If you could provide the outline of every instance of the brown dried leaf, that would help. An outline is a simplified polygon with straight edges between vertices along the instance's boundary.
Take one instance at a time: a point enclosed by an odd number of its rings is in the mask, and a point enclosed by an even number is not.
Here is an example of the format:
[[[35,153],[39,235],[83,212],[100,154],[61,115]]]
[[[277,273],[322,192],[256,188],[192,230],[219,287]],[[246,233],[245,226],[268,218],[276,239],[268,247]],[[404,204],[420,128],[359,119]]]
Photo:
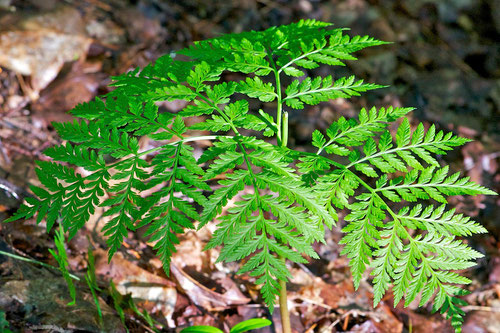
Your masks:
[[[215,292],[202,285],[174,264],[171,264],[171,272],[178,282],[179,286],[183,289],[190,299],[197,305],[210,310],[218,308],[225,308],[231,305],[239,305],[249,303],[250,299],[244,296],[235,284],[223,294]]]
[[[117,290],[124,295],[130,293],[133,298],[139,301],[140,305],[150,311],[154,309],[160,310],[168,321],[170,321],[173,313],[177,298],[177,293],[175,288],[173,282],[159,276],[153,274],[141,268],[123,257],[121,253],[116,253],[109,264],[107,262],[107,254],[104,250],[98,249],[94,252],[95,260],[96,274],[111,280],[115,283]]]

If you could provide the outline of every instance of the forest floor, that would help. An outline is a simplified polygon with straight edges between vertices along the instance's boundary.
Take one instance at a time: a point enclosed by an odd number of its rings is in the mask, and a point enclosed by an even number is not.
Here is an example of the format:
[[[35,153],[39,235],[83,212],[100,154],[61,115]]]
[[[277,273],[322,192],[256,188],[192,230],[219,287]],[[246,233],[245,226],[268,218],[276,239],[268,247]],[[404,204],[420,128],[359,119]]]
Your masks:
[[[282,0],[173,1],[149,0],[44,0],[0,0],[0,222],[10,216],[29,193],[29,184],[36,184],[35,160],[48,158],[41,153],[44,149],[60,142],[50,122],[71,120],[68,109],[109,91],[110,77],[146,65],[160,56],[187,46],[190,42],[232,32],[259,30],[309,17],[351,28],[350,34],[368,35],[394,43],[359,54],[359,60],[337,71],[335,75],[353,74],[368,81],[391,86],[349,101],[340,99],[311,107],[307,111],[290,114],[291,146],[306,146],[314,128],[324,130],[339,116],[354,117],[362,106],[411,106],[417,108],[410,116],[411,123],[424,122],[475,140],[441,158],[441,163],[500,193],[500,1],[452,0],[348,0],[344,1]],[[217,250],[201,252],[213,228],[184,234],[173,260],[171,276],[167,277],[148,243],[137,234],[130,236],[120,251],[108,265],[104,239],[100,230],[100,215],[96,215],[67,245],[71,271],[77,276],[77,305],[67,305],[70,298],[62,276],[57,270],[36,263],[58,266],[48,250],[54,248],[53,233],[47,234],[43,225],[31,220],[0,225],[0,251],[11,255],[0,255],[0,327],[15,332],[126,332],[109,292],[111,280],[124,298],[125,324],[131,332],[171,331],[190,325],[213,325],[225,329],[245,319],[268,316],[274,324],[261,332],[280,332],[279,312],[271,313],[263,306],[257,289],[246,276],[235,276],[236,266],[216,264]],[[370,284],[365,280],[358,291],[354,291],[346,257],[340,256],[341,224],[327,234],[327,244],[315,247],[321,258],[306,265],[290,266],[293,276],[288,293],[294,332],[451,332],[451,326],[440,314],[432,314],[428,308],[394,306],[388,296],[373,310]],[[486,227],[490,233],[469,238],[469,244],[486,255],[476,266],[463,273],[473,281],[468,290],[464,332],[500,332],[500,201],[498,197],[453,197],[452,202],[460,212],[471,216]],[[99,295],[104,321],[100,323],[91,293],[84,280],[89,247],[93,249],[97,278],[102,290]],[[171,111],[181,110],[184,103],[171,102],[161,105]],[[30,258],[31,263],[14,257]]]

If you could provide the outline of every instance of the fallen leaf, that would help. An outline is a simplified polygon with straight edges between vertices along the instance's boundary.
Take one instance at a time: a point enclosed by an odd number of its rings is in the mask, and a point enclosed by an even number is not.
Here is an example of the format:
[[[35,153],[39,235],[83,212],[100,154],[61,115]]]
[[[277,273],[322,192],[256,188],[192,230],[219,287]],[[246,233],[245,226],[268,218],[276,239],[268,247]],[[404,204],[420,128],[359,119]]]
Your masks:
[[[114,282],[118,291],[122,294],[131,294],[132,298],[139,301],[140,305],[150,311],[161,311],[169,324],[173,324],[172,317],[177,298],[177,293],[175,288],[173,282],[151,273],[134,264],[129,260],[125,259],[121,253],[116,253],[109,264],[107,262],[107,253],[101,249],[94,250],[96,273],[97,275],[104,276]]]
[[[180,286],[192,301],[197,305],[210,310],[218,308],[225,308],[231,305],[239,305],[249,303],[250,299],[244,296],[235,285],[224,293],[218,293],[213,291],[202,285],[186,273],[176,265],[172,263],[171,266],[171,272],[178,282]]]

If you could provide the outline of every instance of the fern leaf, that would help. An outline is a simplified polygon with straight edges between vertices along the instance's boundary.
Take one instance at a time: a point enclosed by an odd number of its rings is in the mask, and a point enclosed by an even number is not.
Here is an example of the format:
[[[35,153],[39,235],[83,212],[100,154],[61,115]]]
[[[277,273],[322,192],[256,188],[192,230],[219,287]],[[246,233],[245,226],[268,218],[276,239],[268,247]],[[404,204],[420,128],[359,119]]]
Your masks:
[[[88,124],[83,121],[79,123],[76,120],[72,123],[55,123],[54,126],[61,139],[83,144],[84,147],[98,149],[104,154],[109,154],[117,159],[131,154],[136,154],[139,148],[137,139],[129,137],[128,133],[121,132],[114,128],[109,128],[102,122],[91,122]]]
[[[126,237],[129,230],[136,230],[134,224],[139,217],[137,206],[140,206],[143,200],[134,190],[141,190],[142,183],[137,178],[141,179],[141,174],[145,171],[141,168],[147,167],[146,162],[136,157],[136,158],[127,161],[118,167],[118,172],[111,178],[119,181],[108,190],[115,194],[101,203],[101,207],[109,207],[104,214],[104,216],[114,216],[111,220],[106,223],[102,230],[107,237],[107,243],[109,247],[108,258],[110,260],[116,251],[121,247],[124,237]]]
[[[448,176],[449,166],[441,168],[429,167],[419,171],[415,169],[407,173],[404,178],[397,178],[391,181],[390,185],[386,185],[385,176],[380,179],[378,188],[375,190],[392,201],[399,201],[403,200],[412,202],[418,199],[433,199],[442,203],[447,203],[444,195],[448,196],[457,195],[495,194],[496,193],[476,183],[469,181],[469,177],[459,178],[461,173],[456,173]]]
[[[324,150],[328,153],[345,156],[350,152],[344,146],[352,147],[362,145],[370,138],[381,132],[386,128],[388,123],[393,121],[405,115],[414,108],[396,108],[390,107],[377,109],[374,107],[369,110],[361,109],[357,121],[353,119],[346,120],[344,117],[340,117],[337,121],[332,123],[326,132],[329,139],[325,144],[319,147],[319,153]]]
[[[377,147],[373,139],[367,139],[364,148],[365,157],[357,159],[347,167],[355,166],[355,168],[360,169],[359,165],[367,162],[375,166],[381,171],[385,173],[391,173],[397,171],[406,171],[406,164],[416,169],[423,169],[423,165],[418,161],[417,156],[430,165],[439,166],[439,162],[430,154],[445,154],[454,147],[462,145],[470,140],[454,136],[451,132],[445,135],[443,131],[435,132],[435,127],[432,125],[426,133],[421,123],[412,134],[410,130],[409,122],[406,118],[398,129],[396,136],[396,146],[393,146],[391,135],[387,130],[381,136]],[[370,172],[369,177],[377,177],[376,172]]]
[[[166,113],[158,114],[158,107],[150,101],[145,103],[139,98],[128,96],[114,92],[113,96],[108,96],[106,103],[98,98],[91,102],[80,104],[71,111],[72,114],[78,117],[90,120],[100,120],[108,126],[119,128],[123,132],[131,133],[136,136],[142,136],[147,135],[151,136],[160,129],[161,129],[171,134],[171,130],[167,127],[173,118],[173,115]]]
[[[271,83],[264,83],[258,76],[253,78],[248,78],[244,81],[242,81],[238,84],[237,91],[250,97],[254,97],[258,98],[261,102],[270,102],[274,100],[277,96],[275,90],[275,89]]]
[[[299,233],[299,235],[304,235],[308,244],[312,241],[322,241],[324,236],[321,229],[318,228],[316,224],[315,218],[306,213],[304,207],[292,206],[289,199],[281,197],[262,196],[261,200],[263,201],[263,208],[272,212],[280,221],[285,223],[293,229],[294,227]],[[303,250],[300,251],[314,257],[313,253],[308,253]],[[298,249],[301,249],[295,245],[291,245]]]
[[[324,176],[319,178],[317,184],[314,189],[320,195],[326,196],[330,205],[332,204],[341,209],[345,207],[349,207],[348,199],[354,195],[355,191],[360,185],[358,178],[351,173],[347,172],[344,170],[334,170],[333,172],[329,173]]]
[[[220,218],[221,222],[219,223],[217,228],[209,242],[207,244],[205,249],[210,249],[222,245],[227,242],[228,237],[232,234],[237,227],[248,219],[252,212],[256,210],[256,195],[243,195],[241,198],[242,200],[235,202],[235,206],[228,209],[228,214]]]
[[[243,119],[235,125],[239,127],[251,130],[258,131],[263,131],[263,135],[267,137],[274,136],[277,132],[277,125],[274,120],[272,116],[266,113],[259,109],[259,115],[249,114]]]
[[[209,198],[208,202],[205,204],[198,228],[202,227],[214,218],[216,215],[221,213],[223,207],[227,204],[228,200],[235,196],[239,192],[244,188],[246,182],[248,182],[248,172],[243,170],[238,170],[233,173],[228,175],[226,180],[219,181],[219,184],[223,186],[216,190]]]
[[[318,67],[318,63],[322,63],[332,65],[344,65],[343,60],[357,60],[350,53],[372,46],[381,45],[386,43],[367,36],[356,36],[352,38],[342,33],[343,29],[335,29],[329,30],[325,29],[329,25],[319,26],[312,26],[314,29],[306,29],[291,25],[279,32],[284,32],[281,39],[275,43],[281,42],[282,47],[290,51],[282,55],[278,63],[281,67],[280,71],[284,71],[294,65],[309,69]]]
[[[394,270],[403,250],[403,243],[400,237],[404,233],[397,221],[393,221],[385,225],[388,227],[380,232],[380,238],[377,242],[377,248],[372,254],[376,257],[370,265],[374,268],[371,274],[374,276],[373,282],[374,288],[374,306],[376,306],[381,300],[388,289],[392,280],[394,277]]]
[[[218,156],[220,157],[211,164],[204,177],[206,179],[211,179],[220,174],[228,170],[235,168],[235,166],[243,164],[243,157],[242,153],[233,151],[228,151]]]
[[[78,166],[82,167],[91,172],[100,170],[105,169],[106,165],[103,156],[96,154],[96,152],[92,150],[85,149],[81,146],[73,145],[67,141],[66,145],[55,146],[47,149],[43,152],[45,155],[50,157],[57,161],[66,162]]]
[[[380,232],[377,228],[382,226],[382,221],[386,218],[384,213],[375,197],[371,195],[363,196],[363,200],[350,205],[351,213],[345,219],[350,223],[341,230],[346,234],[339,243],[345,245],[341,253],[346,255],[350,260],[349,265],[350,265],[355,287],[358,288],[363,274],[369,261],[368,260],[373,254],[372,248],[378,249],[377,241],[381,238]]]
[[[271,171],[276,174],[282,176],[286,180],[297,181],[298,177],[295,173],[293,168],[289,167],[289,163],[285,161],[285,157],[276,150],[256,150],[249,154],[249,158],[253,165],[258,166]]]
[[[286,97],[282,100],[289,106],[296,109],[300,109],[304,107],[304,104],[315,105],[321,102],[339,98],[347,98],[353,96],[359,96],[359,93],[362,92],[383,87],[375,84],[364,84],[362,79],[355,82],[355,76],[341,78],[335,81],[334,82],[331,76],[324,77],[326,78],[317,77],[311,80],[311,78],[307,78],[300,82],[297,80],[293,81],[286,89]]]
[[[227,151],[235,151],[238,145],[236,141],[232,138],[220,136],[217,141],[214,141],[212,146],[205,150],[198,160],[198,164],[202,164],[212,160],[215,160],[218,156]]]
[[[318,219],[318,223],[325,223],[328,228],[332,227],[336,224],[334,217],[325,209],[324,204],[320,203],[314,196],[313,192],[306,188],[299,182],[293,182],[291,181],[284,184],[280,176],[267,172],[263,172],[255,176],[258,181],[260,181],[262,186],[269,186],[270,189],[276,192],[284,195],[295,200],[316,215]]]
[[[206,198],[198,189],[211,190],[199,177],[205,173],[197,164],[193,156],[193,148],[180,143],[162,150],[152,161],[154,168],[154,176],[149,180],[148,188],[153,188],[162,183],[168,184],[160,190],[153,193],[143,207],[145,214],[138,227],[149,226],[145,235],[150,237],[150,241],[155,243],[154,248],[162,262],[165,272],[169,275],[171,257],[175,250],[175,245],[179,243],[178,234],[182,234],[185,229],[194,229],[193,221],[201,219],[193,203],[187,200],[188,197],[199,204],[206,204]],[[178,192],[182,193],[186,198],[174,196]]]
[[[209,81],[218,81],[221,71],[212,66],[207,63],[202,61],[200,64],[196,65],[187,78],[186,81],[190,86],[194,88],[196,92],[202,91],[205,87],[204,82]]]
[[[455,209],[446,210],[446,205],[444,204],[438,207],[430,205],[424,208],[422,204],[417,204],[410,211],[409,207],[402,208],[397,215],[398,218],[404,226],[413,229],[427,230],[432,233],[445,236],[447,235],[464,236],[469,236],[473,234],[483,233],[487,232],[485,228],[479,224],[471,220],[471,218],[463,215],[464,214],[455,214]]]

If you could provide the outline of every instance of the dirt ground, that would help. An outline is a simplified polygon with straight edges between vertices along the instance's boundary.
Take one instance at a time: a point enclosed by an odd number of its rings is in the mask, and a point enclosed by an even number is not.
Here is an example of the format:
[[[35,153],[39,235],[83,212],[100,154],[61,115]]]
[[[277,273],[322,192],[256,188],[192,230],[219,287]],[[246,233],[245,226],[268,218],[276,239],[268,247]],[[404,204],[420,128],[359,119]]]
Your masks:
[[[232,32],[259,30],[308,18],[331,22],[338,27],[349,27],[352,35],[368,35],[394,43],[359,53],[359,60],[334,70],[336,75],[353,74],[368,81],[391,86],[353,99],[327,102],[290,115],[291,145],[307,147],[313,129],[325,130],[331,122],[341,116],[352,117],[363,107],[395,105],[416,107],[410,118],[412,122],[434,123],[440,128],[475,140],[441,158],[443,163],[499,193],[500,185],[500,0],[346,0],[342,1],[294,0],[163,1],[159,0],[0,0],[0,222],[10,216],[29,193],[28,186],[37,182],[34,172],[34,160],[47,159],[41,151],[60,142],[50,122],[72,120],[66,112],[76,105],[109,91],[110,77],[146,65],[160,56],[187,46],[190,42]],[[57,270],[0,254],[0,328],[16,332],[126,332],[114,305],[109,287],[111,279],[123,296],[125,322],[130,332],[173,332],[189,325],[213,325],[225,330],[244,319],[268,316],[274,324],[261,332],[280,332],[279,313],[270,314],[259,299],[259,292],[247,277],[235,275],[236,267],[214,263],[218,253],[201,251],[210,235],[210,227],[201,232],[185,234],[173,260],[172,274],[167,277],[148,243],[138,235],[130,235],[120,253],[108,265],[105,244],[99,229],[98,213],[70,243],[67,248],[71,270],[81,281],[77,283],[77,305],[67,305],[69,297],[63,278]],[[363,282],[359,290],[354,292],[346,258],[339,255],[340,226],[328,233],[327,244],[316,246],[321,259],[305,265],[291,267],[294,277],[289,286],[289,303],[295,332],[452,332],[450,324],[438,314],[431,315],[430,308],[393,306],[389,297],[373,309],[369,282]],[[471,216],[486,227],[490,233],[471,238],[469,243],[486,256],[464,274],[472,280],[463,332],[500,332],[500,198],[480,196],[474,198],[453,197],[452,202],[460,212]],[[54,266],[58,264],[47,250],[54,248],[53,236],[33,220],[0,225],[0,251]],[[84,280],[89,244],[94,249],[96,272],[102,291],[99,296],[104,321],[99,322],[92,295]],[[172,111],[181,110],[183,103],[171,102],[161,106]]]

